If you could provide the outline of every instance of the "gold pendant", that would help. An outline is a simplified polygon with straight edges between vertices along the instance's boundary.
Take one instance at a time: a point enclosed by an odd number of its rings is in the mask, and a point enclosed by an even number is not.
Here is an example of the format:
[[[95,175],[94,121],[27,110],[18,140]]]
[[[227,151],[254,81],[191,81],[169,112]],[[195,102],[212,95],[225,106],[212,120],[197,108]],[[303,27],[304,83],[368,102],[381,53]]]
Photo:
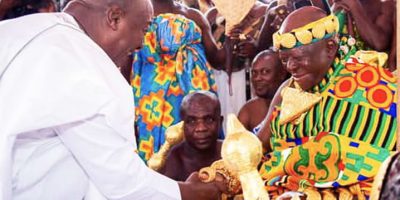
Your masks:
[[[293,88],[288,86],[283,89],[281,93],[282,99],[281,110],[279,122],[279,125],[281,125],[294,121],[294,125],[299,123],[305,118],[305,113],[321,100],[322,98],[320,94],[314,94],[303,91],[298,88]]]

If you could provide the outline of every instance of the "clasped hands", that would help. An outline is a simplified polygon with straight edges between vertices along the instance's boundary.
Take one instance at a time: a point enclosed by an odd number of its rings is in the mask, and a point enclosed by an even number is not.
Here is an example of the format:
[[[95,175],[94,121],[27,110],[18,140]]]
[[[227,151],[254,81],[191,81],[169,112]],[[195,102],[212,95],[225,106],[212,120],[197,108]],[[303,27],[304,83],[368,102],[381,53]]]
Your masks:
[[[199,172],[193,172],[185,182],[181,184],[187,184],[190,188],[191,186],[190,193],[191,194],[182,194],[183,198],[188,197],[187,199],[194,200],[221,200],[225,196],[233,196],[241,192],[241,187],[240,182],[237,176],[228,171],[224,165],[222,159],[214,162],[211,166],[202,168]],[[184,193],[185,191],[180,190]]]

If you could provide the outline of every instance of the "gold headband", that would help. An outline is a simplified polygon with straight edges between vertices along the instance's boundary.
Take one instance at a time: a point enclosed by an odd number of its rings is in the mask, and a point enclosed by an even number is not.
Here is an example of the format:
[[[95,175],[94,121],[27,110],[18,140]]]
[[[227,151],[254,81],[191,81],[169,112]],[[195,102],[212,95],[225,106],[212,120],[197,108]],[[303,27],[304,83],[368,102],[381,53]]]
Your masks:
[[[302,27],[294,29],[290,32],[281,34],[281,30],[280,30],[273,34],[273,44],[276,49],[282,49],[280,48],[289,49],[296,47],[313,43],[329,37],[338,32],[339,28],[339,21],[335,15],[330,15],[320,19],[316,21],[310,23]]]

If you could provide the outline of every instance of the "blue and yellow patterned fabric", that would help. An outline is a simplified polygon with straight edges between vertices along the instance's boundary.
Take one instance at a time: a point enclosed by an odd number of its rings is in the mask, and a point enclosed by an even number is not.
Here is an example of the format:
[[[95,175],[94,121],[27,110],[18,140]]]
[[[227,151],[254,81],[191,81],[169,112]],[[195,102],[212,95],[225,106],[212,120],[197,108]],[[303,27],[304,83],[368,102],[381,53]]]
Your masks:
[[[164,134],[166,128],[180,121],[179,112],[180,105],[184,96],[190,92],[197,90],[205,90],[216,91],[216,87],[210,65],[207,62],[203,45],[201,43],[201,30],[194,22],[180,15],[172,14],[161,14],[154,19],[144,38],[144,47],[134,55],[132,84],[135,100],[135,107],[137,131],[139,136],[138,141],[138,148],[139,154],[144,161],[147,161],[153,153],[158,151],[160,147],[165,141]]]

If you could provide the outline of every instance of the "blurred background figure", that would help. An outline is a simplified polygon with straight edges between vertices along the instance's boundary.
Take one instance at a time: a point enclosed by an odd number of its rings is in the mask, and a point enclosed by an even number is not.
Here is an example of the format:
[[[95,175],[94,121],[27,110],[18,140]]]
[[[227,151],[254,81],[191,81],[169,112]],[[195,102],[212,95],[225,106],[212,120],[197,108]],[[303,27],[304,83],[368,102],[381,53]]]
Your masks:
[[[6,17],[7,12],[13,8],[18,5],[19,1],[20,0],[0,0],[0,20],[1,20],[5,19],[5,15]]]
[[[52,12],[56,12],[57,10],[56,2],[53,0],[13,0],[15,1],[5,0],[6,3],[8,8],[4,15],[3,19],[10,19],[30,14],[39,13]],[[0,5],[4,5],[2,1]]]
[[[383,51],[389,54],[390,56],[388,64],[388,68],[393,72],[396,68],[395,62],[396,42],[395,30],[396,28],[396,6],[394,0],[333,0],[332,9],[336,14],[341,12],[345,13],[346,27],[343,34],[348,34],[348,38],[355,38],[355,47],[359,50],[370,50]]]
[[[250,77],[249,72],[251,62],[253,58],[258,52],[256,45],[260,35],[260,31],[261,27],[264,22],[267,9],[267,5],[259,1],[257,1],[246,16],[234,29],[231,36],[232,38],[231,59],[229,69],[225,68],[224,70],[214,70],[215,78],[217,84],[218,96],[220,100],[222,109],[222,114],[226,120],[227,114],[231,113],[238,114],[240,109],[251,97]],[[219,13],[217,8],[214,7],[207,11],[206,16],[212,28],[213,36],[219,45],[221,46],[226,39],[225,26],[225,18]]]
[[[259,125],[263,121],[266,116],[271,102],[277,90],[282,83],[287,79],[289,75],[282,65],[277,52],[270,50],[266,50],[261,52],[254,58],[251,69],[251,78],[252,86],[254,90],[256,97],[248,101],[239,111],[238,118],[245,128],[256,133]]]
[[[66,5],[72,0],[57,0],[58,5],[60,12],[64,7],[65,9]]]

